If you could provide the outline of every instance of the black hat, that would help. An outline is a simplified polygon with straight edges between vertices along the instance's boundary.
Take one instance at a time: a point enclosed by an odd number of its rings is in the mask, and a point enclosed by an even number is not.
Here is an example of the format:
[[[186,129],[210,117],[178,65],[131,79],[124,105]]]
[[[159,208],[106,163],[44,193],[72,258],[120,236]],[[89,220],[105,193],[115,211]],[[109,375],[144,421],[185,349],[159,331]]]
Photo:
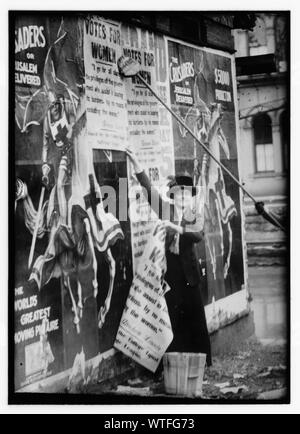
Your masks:
[[[193,196],[197,195],[196,194],[196,188],[193,184],[193,182],[192,178],[188,175],[183,174],[179,174],[174,177],[170,177],[170,180],[168,184],[169,190],[167,193],[167,196],[170,197],[171,193],[170,191],[171,189],[173,194],[177,189],[184,189],[184,187],[191,187],[191,191]]]

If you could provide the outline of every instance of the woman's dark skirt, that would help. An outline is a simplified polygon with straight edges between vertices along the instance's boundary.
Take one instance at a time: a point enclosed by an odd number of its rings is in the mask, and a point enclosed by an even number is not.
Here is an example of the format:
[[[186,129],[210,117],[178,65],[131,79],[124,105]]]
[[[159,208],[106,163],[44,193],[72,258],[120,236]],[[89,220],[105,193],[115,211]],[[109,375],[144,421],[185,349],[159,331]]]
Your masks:
[[[191,286],[186,280],[179,255],[175,255],[169,252],[167,254],[167,272],[165,278],[171,289],[166,295],[166,300],[169,312],[174,338],[167,351],[170,352],[199,352],[207,354],[207,365],[211,366],[211,349],[205,314],[204,306],[202,301],[200,285]]]

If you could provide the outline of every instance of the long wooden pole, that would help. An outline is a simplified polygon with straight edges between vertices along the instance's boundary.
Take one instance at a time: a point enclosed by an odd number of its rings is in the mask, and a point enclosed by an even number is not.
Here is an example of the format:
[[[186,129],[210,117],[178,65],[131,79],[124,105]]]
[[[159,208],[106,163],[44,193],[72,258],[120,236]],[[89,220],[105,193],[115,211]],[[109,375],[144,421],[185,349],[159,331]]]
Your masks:
[[[141,75],[140,73],[135,74],[139,79],[152,93],[167,110],[188,132],[204,149],[217,164],[225,171],[242,190],[255,204],[257,203],[253,195],[247,191],[244,187],[240,182],[222,162],[218,160],[204,143],[199,140],[193,132],[175,112],[171,109],[153,89]],[[272,218],[278,227],[284,231],[285,229],[272,213],[271,219]]]

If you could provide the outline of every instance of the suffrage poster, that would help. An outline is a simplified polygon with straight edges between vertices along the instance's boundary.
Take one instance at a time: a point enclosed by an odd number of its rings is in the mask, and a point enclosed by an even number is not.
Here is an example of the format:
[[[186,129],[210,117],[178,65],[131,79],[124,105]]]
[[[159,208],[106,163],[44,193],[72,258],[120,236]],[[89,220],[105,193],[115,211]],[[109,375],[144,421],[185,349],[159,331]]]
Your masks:
[[[168,286],[163,278],[166,270],[165,247],[165,230],[159,220],[155,226],[153,231],[145,248],[144,253],[134,276],[132,284],[122,317],[114,346],[128,356],[151,371],[155,372],[162,357],[173,339],[173,335],[167,306],[164,294],[168,290]]]
[[[152,184],[163,193],[168,177],[174,174],[174,156],[171,115],[159,102],[153,94],[137,77],[125,80],[128,115],[128,145],[136,154],[142,166],[146,172]],[[141,29],[134,28],[122,25],[123,55],[131,57],[140,64],[141,75],[154,90],[169,104],[167,65],[167,53],[166,40],[162,37]],[[129,179],[129,216],[131,224],[131,229],[133,260],[133,269],[137,267],[154,224],[158,217],[151,209],[146,198],[143,194],[138,182],[135,177],[129,163],[128,167]]]
[[[94,149],[115,150],[124,150],[126,145],[127,120],[126,99],[124,92],[124,85],[117,68],[117,61],[121,54],[121,39],[120,24],[97,17],[92,17],[84,19],[84,53],[85,75],[85,98],[87,117],[88,145]]]

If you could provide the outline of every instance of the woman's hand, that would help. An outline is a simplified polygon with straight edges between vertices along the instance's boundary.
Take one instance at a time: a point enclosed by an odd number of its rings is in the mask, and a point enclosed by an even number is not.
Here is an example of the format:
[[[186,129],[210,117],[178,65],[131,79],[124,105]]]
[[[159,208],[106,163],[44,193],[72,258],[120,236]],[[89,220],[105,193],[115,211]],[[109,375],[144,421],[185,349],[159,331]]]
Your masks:
[[[143,172],[143,170],[134,152],[128,148],[125,149],[125,150],[128,157],[133,165],[135,173],[139,173]]]
[[[166,230],[176,233],[183,234],[183,230],[182,226],[177,225],[167,220],[165,220],[162,222]]]

